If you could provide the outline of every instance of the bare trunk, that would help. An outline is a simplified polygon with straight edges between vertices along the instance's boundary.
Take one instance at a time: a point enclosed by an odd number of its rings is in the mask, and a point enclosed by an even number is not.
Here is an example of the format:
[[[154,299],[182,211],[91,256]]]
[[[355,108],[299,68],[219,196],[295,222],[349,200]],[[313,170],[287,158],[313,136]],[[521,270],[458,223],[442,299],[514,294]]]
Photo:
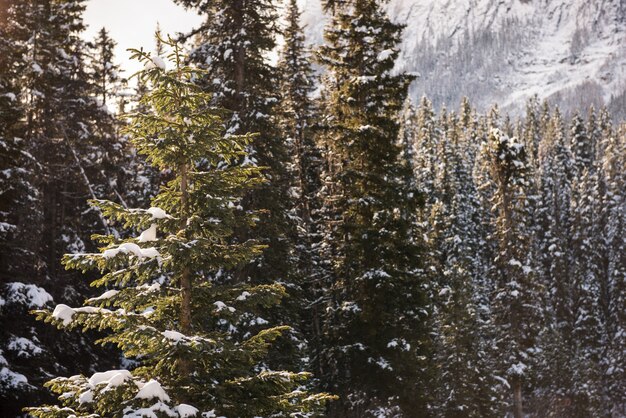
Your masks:
[[[181,275],[180,281],[181,291],[180,322],[180,329],[183,334],[188,335],[192,333],[192,326],[191,322],[192,312],[191,298],[192,286],[192,282],[189,269],[186,266]],[[181,228],[186,228],[188,212],[187,171],[187,165],[181,166],[181,204],[182,208],[181,215]],[[180,361],[182,376],[189,376],[191,369],[188,359],[181,358]]]
[[[236,87],[234,108],[230,109],[239,112],[240,112],[244,106],[243,101],[243,94],[246,76],[245,66],[246,62],[246,52],[245,45],[239,44],[235,52],[236,56],[234,72],[235,72],[235,85]],[[244,9],[245,5],[243,0],[236,1],[234,8],[235,11],[234,24],[236,28],[244,28]]]
[[[513,397],[514,395],[513,410],[514,418],[523,418],[524,414],[523,413],[523,408],[522,387],[522,383],[521,378],[517,378],[513,383]]]

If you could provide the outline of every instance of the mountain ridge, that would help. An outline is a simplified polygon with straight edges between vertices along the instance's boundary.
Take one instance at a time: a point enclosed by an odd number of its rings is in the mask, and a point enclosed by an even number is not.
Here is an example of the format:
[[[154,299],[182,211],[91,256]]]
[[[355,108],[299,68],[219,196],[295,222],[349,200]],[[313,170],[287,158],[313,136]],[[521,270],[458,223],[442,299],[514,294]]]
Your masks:
[[[406,25],[396,70],[414,72],[421,75],[411,88],[411,96],[414,101],[426,94],[436,106],[456,107],[463,96],[467,96],[483,110],[497,102],[507,112],[517,113],[523,109],[527,99],[535,95],[560,106],[566,111],[581,106],[609,106],[617,117],[626,117],[626,3],[622,0],[413,0],[390,0],[385,7],[395,21]],[[314,45],[321,44],[325,17],[319,0],[306,0],[301,3],[308,41]]]

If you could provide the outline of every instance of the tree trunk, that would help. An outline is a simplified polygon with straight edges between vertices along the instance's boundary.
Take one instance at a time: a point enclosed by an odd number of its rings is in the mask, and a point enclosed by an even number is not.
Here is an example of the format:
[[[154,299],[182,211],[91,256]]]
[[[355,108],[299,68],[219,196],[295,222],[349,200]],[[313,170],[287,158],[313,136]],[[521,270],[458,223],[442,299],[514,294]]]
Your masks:
[[[523,408],[522,387],[522,383],[521,378],[516,378],[513,384],[513,395],[514,399],[513,406],[513,410],[514,418],[524,418]]]
[[[192,330],[191,317],[192,319],[192,306],[191,302],[192,282],[189,268],[185,267],[180,277],[181,295],[180,318],[180,330],[185,335],[191,334]],[[181,174],[181,229],[186,228],[188,214],[187,169],[187,165],[183,165],[180,170]],[[189,376],[191,369],[188,359],[182,358],[180,360],[181,376]]]

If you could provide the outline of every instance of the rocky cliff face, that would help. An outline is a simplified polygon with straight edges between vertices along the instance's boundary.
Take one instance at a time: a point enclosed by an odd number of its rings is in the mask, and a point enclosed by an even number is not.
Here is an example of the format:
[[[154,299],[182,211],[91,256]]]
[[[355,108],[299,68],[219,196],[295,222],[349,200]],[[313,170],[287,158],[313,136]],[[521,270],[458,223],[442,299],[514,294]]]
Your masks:
[[[438,106],[457,107],[461,97],[466,96],[483,109],[496,102],[505,110],[516,112],[524,107],[526,99],[536,94],[542,99],[548,99],[567,110],[575,107],[608,104],[617,116],[626,117],[626,0],[390,0],[386,6],[390,14],[396,21],[406,24],[398,69],[420,74],[411,91],[414,100],[425,94]],[[319,0],[304,0],[305,20],[310,41],[315,44],[321,43],[324,19]]]

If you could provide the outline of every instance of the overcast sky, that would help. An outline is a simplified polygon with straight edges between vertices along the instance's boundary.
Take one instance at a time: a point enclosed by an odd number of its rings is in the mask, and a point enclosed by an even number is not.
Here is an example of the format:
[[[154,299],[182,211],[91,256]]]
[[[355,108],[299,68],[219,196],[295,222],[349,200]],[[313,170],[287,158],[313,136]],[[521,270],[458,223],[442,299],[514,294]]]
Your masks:
[[[201,22],[201,18],[194,13],[186,11],[171,0],[89,0],[84,18],[88,27],[84,35],[86,39],[92,39],[103,26],[108,29],[113,39],[118,43],[116,53],[116,60],[123,68],[131,73],[139,69],[139,65],[129,60],[129,54],[125,49],[142,47],[151,52],[154,48],[154,33],[158,21],[164,35],[170,33],[185,32],[196,26]]]

